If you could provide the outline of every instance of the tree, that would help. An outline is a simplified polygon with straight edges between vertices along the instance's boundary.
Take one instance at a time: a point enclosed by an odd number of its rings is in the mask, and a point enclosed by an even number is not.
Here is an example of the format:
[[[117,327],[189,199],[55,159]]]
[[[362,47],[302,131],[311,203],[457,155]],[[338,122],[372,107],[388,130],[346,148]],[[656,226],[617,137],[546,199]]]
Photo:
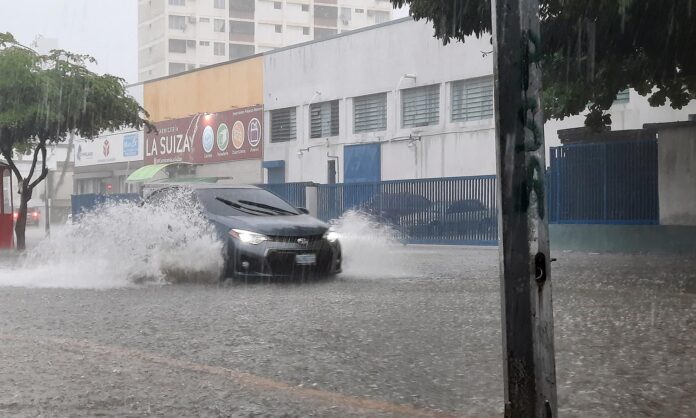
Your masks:
[[[92,57],[55,49],[46,55],[41,55],[17,42],[10,33],[0,33],[0,152],[9,165],[17,180],[20,203],[15,229],[18,249],[24,250],[27,205],[32,196],[33,189],[48,175],[46,156],[48,145],[65,141],[70,134],[90,139],[105,131],[113,131],[127,127],[141,129],[144,125],[149,130],[154,128],[147,120],[148,114],[126,91],[124,80],[108,74],[99,75],[86,68],[86,64],[96,62]],[[30,171],[26,176],[21,173],[13,161],[17,152],[33,156]]]
[[[582,112],[589,107],[585,125],[598,129],[612,122],[607,112],[619,92],[630,87],[647,98],[652,106],[663,106],[668,100],[671,107],[679,109],[696,97],[696,55],[693,50],[696,33],[696,4],[688,0],[540,0],[539,10],[544,94],[544,113],[547,119],[555,118],[559,119]],[[467,35],[486,36],[491,32],[491,0],[389,0],[397,7],[408,3],[412,17],[433,22],[436,37],[443,40],[445,44],[454,39],[464,42]]]

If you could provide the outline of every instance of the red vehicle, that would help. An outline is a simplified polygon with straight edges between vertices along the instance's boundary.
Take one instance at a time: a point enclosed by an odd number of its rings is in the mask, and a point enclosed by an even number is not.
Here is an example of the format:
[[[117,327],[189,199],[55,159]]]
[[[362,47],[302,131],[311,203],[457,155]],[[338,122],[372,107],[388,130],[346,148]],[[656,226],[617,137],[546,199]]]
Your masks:
[[[27,212],[27,216],[26,225],[29,226],[38,226],[39,224],[40,216],[40,212],[38,208],[28,208]],[[13,220],[16,222],[18,218],[19,213],[15,211],[13,214]]]

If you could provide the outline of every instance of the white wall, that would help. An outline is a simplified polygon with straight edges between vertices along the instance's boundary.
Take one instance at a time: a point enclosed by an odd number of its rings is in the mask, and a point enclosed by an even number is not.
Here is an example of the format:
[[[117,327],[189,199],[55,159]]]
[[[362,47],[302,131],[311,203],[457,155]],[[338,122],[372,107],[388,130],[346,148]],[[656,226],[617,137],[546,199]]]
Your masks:
[[[382,142],[382,179],[490,174],[495,172],[493,119],[473,122],[450,122],[450,81],[486,76],[492,73],[492,56],[482,56],[481,51],[490,50],[488,35],[482,39],[471,38],[464,44],[456,43],[445,46],[434,37],[431,24],[406,20],[340,37],[271,53],[264,57],[264,103],[266,114],[264,160],[286,160],[286,181],[326,181],[328,155],[339,156],[339,182],[343,177],[343,145],[358,143]],[[440,124],[415,129],[401,128],[399,90],[405,88],[440,84]],[[352,97],[387,92],[388,112],[387,130],[379,132],[352,134]],[[339,135],[328,139],[309,139],[309,101],[315,103],[339,99]],[[297,105],[297,140],[286,143],[269,143],[269,111]],[[410,134],[422,137],[412,148],[408,146]],[[401,77],[407,74],[416,74],[416,80]],[[298,150],[310,148],[299,157]]]
[[[660,217],[660,225],[696,225],[696,123],[689,127],[678,127],[658,129],[658,154]]]

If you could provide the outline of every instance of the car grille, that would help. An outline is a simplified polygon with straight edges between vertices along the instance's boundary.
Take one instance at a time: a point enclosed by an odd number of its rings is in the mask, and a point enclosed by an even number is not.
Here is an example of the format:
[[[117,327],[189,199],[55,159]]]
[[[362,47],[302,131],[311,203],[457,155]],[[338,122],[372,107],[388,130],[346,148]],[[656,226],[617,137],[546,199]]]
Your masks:
[[[284,243],[288,243],[299,244],[298,240],[306,239],[308,245],[314,244],[322,240],[323,235],[311,235],[307,236],[269,236],[270,241]]]

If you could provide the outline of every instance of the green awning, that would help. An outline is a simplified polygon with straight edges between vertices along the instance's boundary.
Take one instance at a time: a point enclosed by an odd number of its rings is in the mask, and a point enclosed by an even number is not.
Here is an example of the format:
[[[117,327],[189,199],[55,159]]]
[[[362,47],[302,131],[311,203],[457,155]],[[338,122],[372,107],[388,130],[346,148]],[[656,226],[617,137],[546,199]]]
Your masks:
[[[130,174],[126,180],[128,182],[139,182],[152,180],[155,175],[168,166],[182,163],[168,163],[164,164],[159,164],[147,165],[140,168]]]

